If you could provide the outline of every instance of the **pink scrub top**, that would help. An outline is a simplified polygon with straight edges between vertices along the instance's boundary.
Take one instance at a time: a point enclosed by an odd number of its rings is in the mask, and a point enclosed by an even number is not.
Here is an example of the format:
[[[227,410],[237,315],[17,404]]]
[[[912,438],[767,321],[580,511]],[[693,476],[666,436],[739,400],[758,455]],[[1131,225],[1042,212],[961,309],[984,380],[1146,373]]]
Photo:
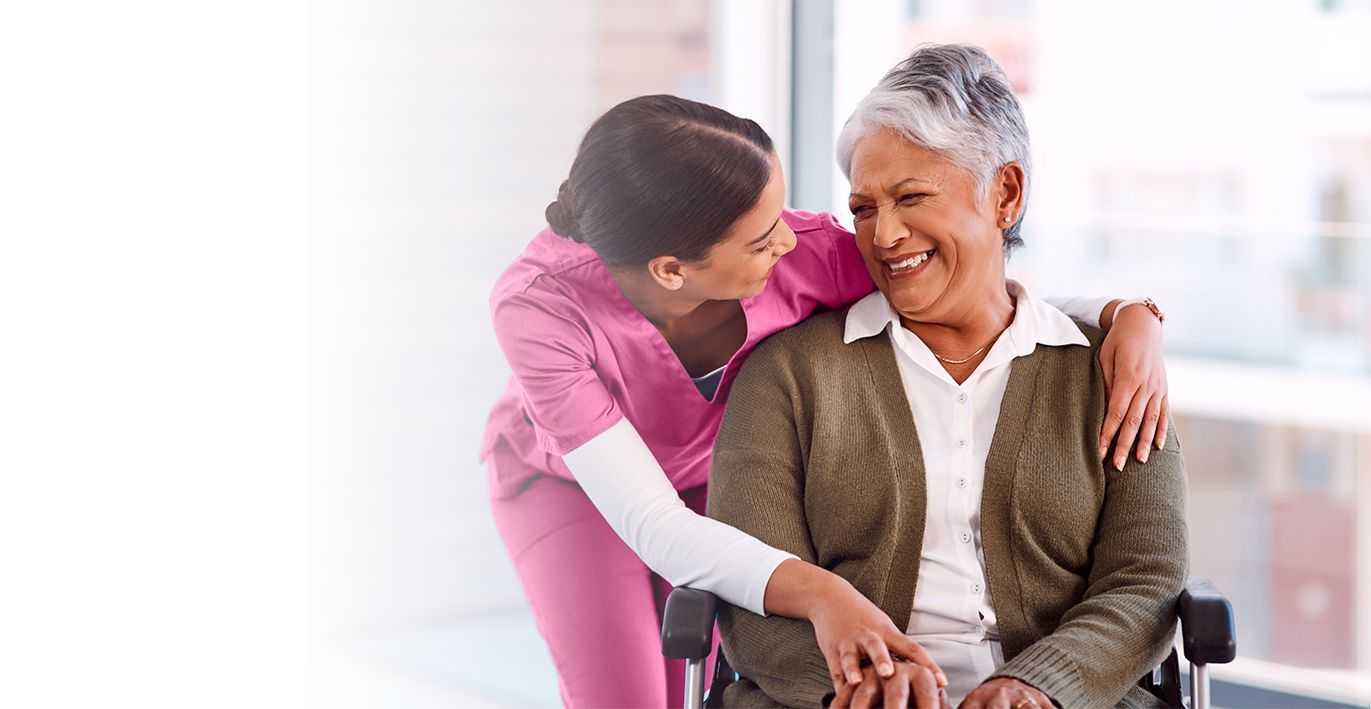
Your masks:
[[[728,362],[713,400],[706,400],[662,335],[624,296],[594,251],[546,229],[538,234],[498,280],[490,300],[496,334],[513,372],[509,385],[489,415],[480,458],[488,463],[492,494],[498,498],[514,496],[541,475],[573,479],[561,458],[626,417],[638,432],[676,489],[684,490],[706,483],[715,439],[721,423],[730,386],[749,351],[769,335],[803,321],[817,311],[842,308],[875,290],[853,236],[830,215],[788,210],[781,216],[797,235],[797,247],[778,261],[762,294],[741,300],[747,323],[746,341]]]

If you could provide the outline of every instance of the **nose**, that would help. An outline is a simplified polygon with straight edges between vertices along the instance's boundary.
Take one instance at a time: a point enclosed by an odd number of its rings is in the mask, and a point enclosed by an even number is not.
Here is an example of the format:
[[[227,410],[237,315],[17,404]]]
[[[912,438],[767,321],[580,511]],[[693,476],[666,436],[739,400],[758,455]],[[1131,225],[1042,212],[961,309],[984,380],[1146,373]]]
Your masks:
[[[775,254],[777,258],[785,255],[794,250],[797,244],[797,236],[792,230],[786,227],[778,239],[776,239],[776,247]]]
[[[878,213],[876,217],[876,223],[874,233],[874,243],[877,247],[888,249],[893,247],[901,241],[910,236],[910,232],[903,222],[894,214],[887,213],[883,215]]]

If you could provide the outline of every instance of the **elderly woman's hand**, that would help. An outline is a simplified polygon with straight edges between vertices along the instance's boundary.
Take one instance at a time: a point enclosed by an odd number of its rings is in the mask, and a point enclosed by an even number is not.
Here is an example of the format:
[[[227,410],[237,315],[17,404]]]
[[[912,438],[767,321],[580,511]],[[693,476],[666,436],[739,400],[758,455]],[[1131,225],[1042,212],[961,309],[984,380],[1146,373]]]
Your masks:
[[[1004,677],[997,677],[984,682],[971,692],[959,706],[959,709],[997,709],[1004,706],[1010,709],[1051,709],[1055,706],[1051,699],[1035,687],[1016,679]]]
[[[1110,453],[1109,446],[1113,441],[1112,462],[1116,469],[1122,470],[1130,449],[1134,449],[1138,460],[1146,463],[1151,447],[1162,448],[1166,439],[1169,408],[1166,371],[1162,353],[1162,326],[1160,320],[1145,307],[1126,307],[1114,313],[1099,354],[1108,396],[1107,413],[1100,433],[1099,454],[1102,461]]]
[[[863,668],[861,681],[857,684],[845,684],[838,690],[835,698],[829,705],[829,709],[865,709],[878,706],[888,709],[901,709],[908,707],[915,709],[951,709],[945,688],[938,686],[934,677],[926,668],[911,663],[897,662],[890,677],[884,678],[877,675],[870,666]]]

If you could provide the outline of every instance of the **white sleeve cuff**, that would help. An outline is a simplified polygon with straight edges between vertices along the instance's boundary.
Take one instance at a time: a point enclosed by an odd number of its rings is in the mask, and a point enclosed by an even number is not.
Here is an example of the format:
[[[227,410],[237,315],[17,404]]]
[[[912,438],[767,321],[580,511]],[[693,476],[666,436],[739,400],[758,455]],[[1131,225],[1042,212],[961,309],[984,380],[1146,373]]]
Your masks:
[[[789,559],[799,559],[796,555],[764,545],[764,555],[755,565],[756,573],[749,586],[744,593],[743,602],[737,605],[751,612],[761,616],[768,615],[764,606],[765,593],[771,577],[780,564]]]
[[[766,587],[777,566],[794,555],[775,548],[727,524],[698,514],[687,507],[633,426],[623,418],[606,431],[563,457],[563,461],[611,528],[649,568],[675,586],[687,586],[716,594],[724,601],[763,616]]]

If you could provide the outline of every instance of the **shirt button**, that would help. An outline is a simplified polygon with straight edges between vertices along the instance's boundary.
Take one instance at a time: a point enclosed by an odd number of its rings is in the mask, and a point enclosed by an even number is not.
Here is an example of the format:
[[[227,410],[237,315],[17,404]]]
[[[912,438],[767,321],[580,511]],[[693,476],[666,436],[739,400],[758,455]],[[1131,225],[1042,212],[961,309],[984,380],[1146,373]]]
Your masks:
[[[960,540],[964,543],[969,543],[972,541],[972,537],[970,533],[966,532],[962,532],[960,535]]]
[[[965,404],[969,398],[967,394],[963,392],[958,395],[957,400],[960,403]]]
[[[978,594],[982,592],[982,586],[979,584],[973,584],[971,587],[972,592]]]
[[[962,488],[966,488],[970,482],[965,478],[959,478],[956,483],[957,487]]]
[[[959,439],[956,444],[958,448],[964,448],[968,445],[968,441],[965,439]]]

